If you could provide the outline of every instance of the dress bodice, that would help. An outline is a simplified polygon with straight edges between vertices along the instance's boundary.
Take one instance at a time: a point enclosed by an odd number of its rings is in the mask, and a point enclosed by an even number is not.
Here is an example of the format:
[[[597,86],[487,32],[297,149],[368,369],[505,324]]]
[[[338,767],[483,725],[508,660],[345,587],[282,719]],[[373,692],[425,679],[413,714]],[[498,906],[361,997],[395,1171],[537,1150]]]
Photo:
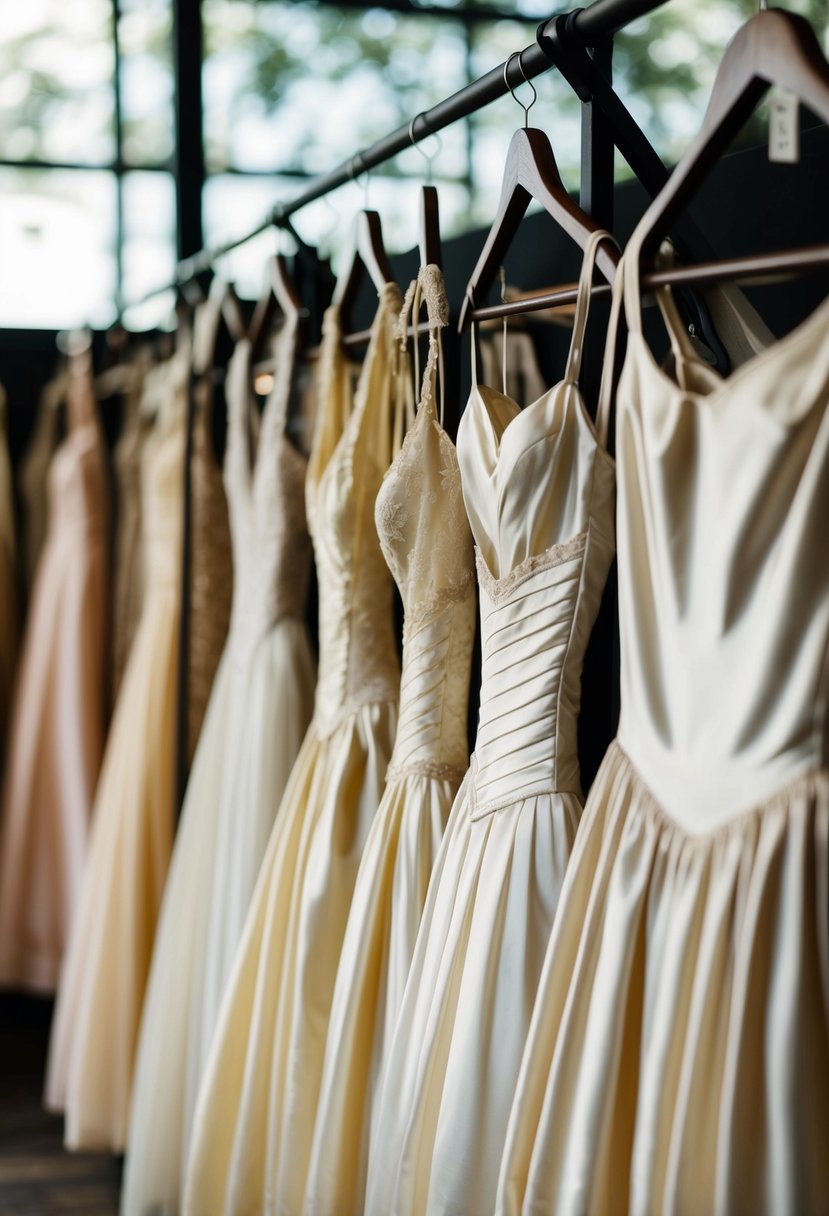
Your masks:
[[[619,739],[662,806],[689,831],[704,831],[760,803],[787,781],[826,763],[829,623],[829,564],[823,558],[823,529],[829,513],[829,349],[826,302],[796,330],[747,362],[724,381],[694,354],[667,289],[662,302],[674,352],[675,379],[660,370],[644,340],[641,325],[638,274],[640,241],[635,237],[623,262],[624,300],[630,336],[616,404],[622,704]]]
[[[282,616],[303,617],[306,602],[311,552],[305,512],[305,479],[308,462],[286,435],[285,426],[297,338],[297,322],[287,321],[278,335],[275,353],[276,371],[273,389],[262,412],[254,460],[254,424],[260,417],[251,408],[251,345],[246,339],[238,344],[228,372],[228,441],[225,462],[225,483],[229,508],[234,566],[234,586],[230,636],[237,653],[244,656]]]
[[[103,533],[107,527],[106,515],[107,495],[103,437],[96,417],[91,417],[73,426],[55,453],[48,473],[49,501],[49,534],[53,539],[80,531],[96,535]]]
[[[614,551],[614,465],[598,441],[577,386],[588,291],[597,241],[586,254],[572,346],[564,380],[524,409],[498,391],[474,384],[457,433],[465,504],[475,541],[479,581],[482,642],[482,677],[472,796],[473,814],[484,814],[529,795],[555,791],[581,793],[577,749],[577,720],[580,702],[582,662]]]
[[[183,474],[186,445],[186,400],[189,364],[182,351],[169,360],[148,371],[144,394],[157,396],[159,407],[157,422],[142,448],[141,487],[145,584],[148,596],[172,590],[177,594],[181,584],[181,548],[183,532]]]
[[[404,608],[403,653],[398,727],[388,776],[417,772],[460,779],[468,763],[467,714],[470,667],[475,625],[475,595],[472,539],[463,502],[456,450],[437,417],[435,398],[437,365],[439,357],[439,326],[447,324],[448,306],[439,269],[428,265],[418,276],[429,312],[430,340],[419,409],[402,447],[385,476],[374,507],[380,545],[400,591]],[[410,311],[404,306],[398,327],[398,337],[405,344]]]
[[[353,370],[343,354],[338,306],[332,305],[326,312],[318,373],[317,418],[306,486],[306,511],[315,554],[319,589],[319,668],[315,707],[316,728],[323,734],[330,733],[348,712],[362,703],[397,701],[400,675],[393,625],[391,575],[381,552],[374,520],[374,501],[391,458],[393,421],[404,379],[400,356],[395,346],[394,328],[401,301],[399,289],[390,283],[383,290],[372,327],[368,351],[354,389]]]

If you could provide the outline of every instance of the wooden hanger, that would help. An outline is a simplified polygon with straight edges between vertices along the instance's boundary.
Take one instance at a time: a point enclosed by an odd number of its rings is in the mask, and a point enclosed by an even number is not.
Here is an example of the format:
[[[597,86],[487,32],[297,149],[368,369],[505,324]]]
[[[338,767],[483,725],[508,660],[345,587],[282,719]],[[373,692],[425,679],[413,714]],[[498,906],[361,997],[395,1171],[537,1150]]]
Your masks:
[[[368,273],[378,292],[388,283],[394,280],[388,256],[385,251],[379,214],[373,210],[363,210],[358,213],[354,224],[351,250],[338,276],[331,301],[339,306],[342,316],[348,317],[364,273]]]
[[[458,328],[462,333],[470,323],[474,301],[482,299],[494,282],[506,251],[517,230],[531,200],[539,202],[562,229],[583,249],[592,233],[600,227],[569,195],[563,184],[548,137],[540,129],[525,127],[516,131],[511,140],[506,162],[498,211],[484,247],[470,279],[460,310]],[[619,256],[617,250],[607,242],[599,248],[596,263],[608,282],[613,282]]]
[[[439,208],[437,189],[432,185],[428,183],[422,187],[420,205],[420,226],[419,253],[421,266],[432,264],[442,269],[442,248],[440,231]]]
[[[276,254],[267,261],[264,291],[256,305],[247,335],[251,345],[251,357],[253,362],[261,354],[275,318],[280,315],[287,321],[298,321],[307,314],[289,271],[286,259],[282,254]]]
[[[824,122],[829,124],[829,67],[810,23],[803,17],[776,9],[762,10],[741,27],[729,45],[719,69],[700,132],[641,221],[642,253],[655,253],[672,224],[750,116],[770,86],[776,85],[793,93]],[[720,280],[761,273],[776,260],[776,269],[784,268],[785,255],[775,254],[729,260]],[[694,268],[680,268],[667,276],[669,281],[681,281]],[[788,270],[801,269],[795,250]],[[829,246],[823,246],[823,254],[829,253]]]

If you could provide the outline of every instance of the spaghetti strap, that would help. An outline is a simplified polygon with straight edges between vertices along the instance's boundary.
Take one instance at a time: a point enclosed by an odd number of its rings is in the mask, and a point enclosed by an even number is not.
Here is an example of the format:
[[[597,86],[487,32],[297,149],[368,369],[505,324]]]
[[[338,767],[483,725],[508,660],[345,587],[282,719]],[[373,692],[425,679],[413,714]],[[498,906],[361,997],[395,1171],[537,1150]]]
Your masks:
[[[586,246],[578,286],[577,301],[570,348],[563,382],[574,385],[578,382],[581,366],[584,337],[589,311],[594,270],[598,249],[605,240],[619,247],[615,237],[606,230],[598,228],[590,237]]]
[[[626,295],[626,269],[627,253],[625,253],[620,262],[612,290],[612,300],[602,372],[599,401],[595,424],[597,439],[602,448],[607,450],[609,434],[609,423],[614,386],[615,359],[619,325],[623,302]]]

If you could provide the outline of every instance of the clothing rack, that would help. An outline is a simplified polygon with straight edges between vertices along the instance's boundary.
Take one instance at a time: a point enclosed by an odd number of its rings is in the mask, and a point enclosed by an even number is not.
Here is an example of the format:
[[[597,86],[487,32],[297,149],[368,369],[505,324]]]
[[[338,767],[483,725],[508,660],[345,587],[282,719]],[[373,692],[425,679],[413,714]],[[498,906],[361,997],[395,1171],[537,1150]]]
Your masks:
[[[597,56],[608,59],[609,40],[624,26],[664,5],[668,0],[596,0],[592,5],[555,16],[539,24],[536,41],[497,67],[367,147],[359,151],[328,172],[312,179],[302,191],[288,201],[277,203],[260,223],[240,236],[211,248],[205,248],[179,262],[173,279],[132,302],[133,307],[170,290],[180,289],[213,267],[219,259],[275,226],[293,232],[290,218],[306,206],[390,160],[417,143],[481,109],[520,86],[555,67],[562,69],[561,56],[552,49],[564,41],[582,52],[608,44]],[[609,188],[612,192],[612,145],[593,111],[585,116],[586,131],[582,146],[582,206],[600,191],[608,194],[608,176],[599,172],[598,153],[606,163],[610,157]],[[597,206],[585,208],[598,217]]]

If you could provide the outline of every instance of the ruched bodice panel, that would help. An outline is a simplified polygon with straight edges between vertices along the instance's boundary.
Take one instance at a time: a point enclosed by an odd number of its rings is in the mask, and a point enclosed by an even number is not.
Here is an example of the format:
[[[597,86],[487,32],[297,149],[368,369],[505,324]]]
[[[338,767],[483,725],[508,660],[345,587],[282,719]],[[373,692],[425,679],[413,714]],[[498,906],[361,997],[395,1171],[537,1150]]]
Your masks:
[[[305,514],[305,480],[308,462],[284,433],[297,330],[295,321],[287,322],[280,333],[275,351],[276,371],[274,387],[262,414],[254,466],[251,456],[250,343],[242,341],[234,354],[228,381],[229,419],[225,480],[230,513],[234,563],[234,591],[230,634],[238,655],[242,658],[281,617],[303,618],[310,570],[311,549]]]
[[[575,386],[565,381],[521,412],[512,400],[490,389],[475,388],[462,420],[459,443],[464,495],[477,546],[482,639],[482,686],[471,795],[473,814],[484,814],[536,793],[565,791],[581,795],[576,745],[582,662],[613,553],[613,465],[598,443]]]
[[[624,268],[632,346],[618,392],[617,447],[620,453],[620,616],[622,624],[622,715],[618,737],[658,800],[689,831],[704,831],[763,801],[772,790],[827,762],[827,697],[829,693],[829,581],[826,564],[814,562],[829,513],[829,411],[829,347],[825,340],[828,306],[822,306],[800,328],[742,366],[724,382],[693,353],[679,326],[671,328],[678,382],[658,368],[644,343],[639,320],[635,252]]]
[[[332,306],[326,313],[320,362],[318,409],[324,414],[317,426],[306,486],[306,510],[314,547],[319,587],[319,670],[314,718],[321,734],[329,734],[347,712],[359,705],[397,700],[400,675],[393,625],[391,577],[379,546],[373,511],[390,447],[392,419],[399,378],[394,358],[393,329],[401,297],[395,284],[385,286],[372,328],[369,350],[355,390],[352,373],[343,356],[338,308]]]

